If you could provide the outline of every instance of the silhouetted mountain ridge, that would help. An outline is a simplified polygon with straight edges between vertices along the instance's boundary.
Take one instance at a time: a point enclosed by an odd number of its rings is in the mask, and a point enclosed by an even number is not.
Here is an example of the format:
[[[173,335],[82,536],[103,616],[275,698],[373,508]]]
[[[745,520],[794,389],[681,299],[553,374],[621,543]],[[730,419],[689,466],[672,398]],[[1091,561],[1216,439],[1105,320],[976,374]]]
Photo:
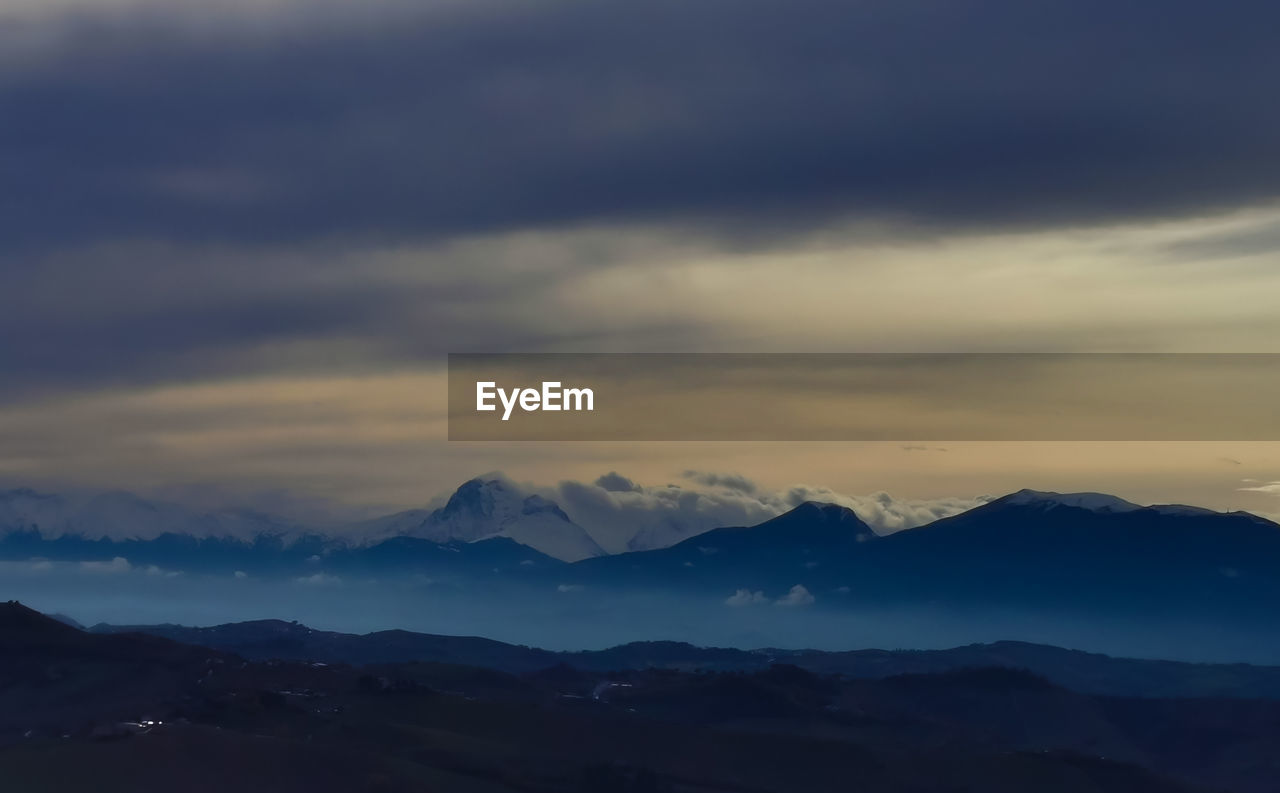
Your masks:
[[[671,641],[634,642],[602,650],[555,652],[476,637],[445,636],[396,630],[359,634],[319,631],[300,624],[273,620],[260,620],[201,628],[172,625],[132,626],[95,625],[90,631],[97,634],[148,633],[186,644],[206,646],[250,658],[361,664],[431,662],[485,667],[515,674],[526,674],[562,665],[593,672],[662,668],[679,670],[754,671],[782,662],[819,674],[837,674],[854,678],[877,679],[901,675],[931,675],[977,668],[1021,669],[1081,693],[1151,697],[1238,697],[1280,699],[1280,668],[1242,664],[1198,664],[1170,661],[1121,658],[1025,642],[1007,641],[937,650],[865,650],[839,651],[716,648]]]

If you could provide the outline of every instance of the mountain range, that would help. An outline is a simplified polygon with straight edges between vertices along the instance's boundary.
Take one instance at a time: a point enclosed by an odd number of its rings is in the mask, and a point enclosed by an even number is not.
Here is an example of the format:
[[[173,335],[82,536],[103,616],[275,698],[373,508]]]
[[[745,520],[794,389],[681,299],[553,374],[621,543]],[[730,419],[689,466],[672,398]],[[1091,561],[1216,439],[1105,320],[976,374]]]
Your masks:
[[[576,586],[659,586],[671,590],[760,593],[771,599],[799,584],[823,603],[846,601],[866,606],[890,603],[1001,604],[1031,609],[1048,605],[1130,612],[1146,608],[1214,612],[1228,605],[1235,615],[1260,614],[1280,603],[1280,525],[1245,512],[1223,513],[1182,506],[1141,506],[1099,494],[1059,494],[1024,490],[918,528],[880,537],[851,511],[835,505],[808,503],[758,526],[715,529],[665,549],[583,560],[561,576]]]
[[[772,664],[785,663],[819,674],[861,679],[882,679],[905,674],[938,674],[978,668],[1024,669],[1064,687],[1087,694],[1139,697],[1220,697],[1280,700],[1280,667],[1244,664],[1206,664],[1123,658],[1025,642],[1004,641],[937,650],[893,650],[865,649],[837,652],[810,650],[713,648],[672,641],[643,641],[595,651],[552,651],[477,637],[440,635],[394,630],[357,634],[318,630],[295,622],[260,620],[203,627],[172,625],[94,625],[88,632],[101,635],[140,634],[208,648],[256,660],[282,660],[349,664],[440,663],[482,667],[512,674],[531,674],[561,666],[597,673],[652,669],[716,672],[751,672],[767,670]]]
[[[351,638],[278,622],[220,626],[173,639],[135,632],[84,632],[12,602],[0,606],[0,788],[31,793],[91,790],[115,793],[138,790],[404,793],[431,790],[501,793],[754,791],[760,793],[954,791],[1074,793],[1272,792],[1279,767],[1280,703],[1270,698],[1275,669],[1171,666],[1078,654],[1051,648],[994,645],[921,655],[875,652],[860,661],[827,653],[824,663],[849,666],[853,674],[814,672],[806,655],[714,650],[667,643],[632,644],[600,653],[558,654],[464,638],[380,634]],[[1086,692],[1005,662],[1023,658],[1099,688],[1126,691],[1153,678],[1175,683],[1172,697],[1149,687],[1140,696]],[[421,660],[328,663],[317,659],[361,650],[390,659],[398,652],[419,652]],[[1243,686],[1227,696],[1187,696],[1190,692],[1224,691],[1215,681],[1231,679]],[[208,644],[239,645],[235,653]],[[503,671],[514,662],[527,671]]]
[[[209,574],[285,581],[424,582],[461,598],[448,608],[480,606],[508,614],[513,603],[556,623],[591,630],[586,607],[608,622],[619,608],[650,620],[641,636],[654,637],[659,606],[631,605],[676,597],[690,626],[708,627],[728,618],[726,606],[745,617],[772,621],[769,636],[782,636],[783,613],[862,615],[922,614],[968,626],[961,640],[1010,637],[1067,642],[1074,624],[1115,633],[1120,642],[1090,645],[1096,649],[1145,647],[1131,636],[1145,630],[1168,649],[1168,638],[1194,629],[1198,646],[1230,636],[1216,651],[1176,657],[1273,659],[1280,651],[1269,625],[1280,606],[1280,525],[1254,515],[1174,505],[1141,506],[1105,494],[1062,494],[1023,490],[921,527],[881,536],[847,507],[809,502],[757,525],[714,529],[665,548],[604,556],[587,532],[554,504],[495,479],[467,482],[440,509],[402,513],[367,524],[363,540],[291,528],[242,536],[157,531],[160,521],[176,513],[123,497],[79,502],[14,490],[1,496],[0,559],[35,564],[85,563],[169,574]],[[131,537],[121,519],[132,514],[150,519]],[[93,504],[107,504],[109,521],[93,523]],[[73,603],[58,599],[58,608],[75,613]],[[1052,622],[1061,630],[1045,633],[1036,628]],[[566,608],[580,610],[566,622]],[[208,529],[218,515],[198,524]]]
[[[506,479],[495,477],[471,479],[456,490],[442,508],[433,511],[412,510],[394,514],[360,524],[350,534],[368,545],[390,537],[416,537],[439,542],[461,541],[472,542],[497,537],[506,537],[563,561],[573,562],[605,553],[586,530],[574,523],[557,504],[539,495],[525,495]]]
[[[264,554],[279,556],[269,566],[333,554],[353,552],[389,541],[423,540],[459,551],[462,545],[507,538],[535,552],[534,557],[545,555],[564,561],[575,561],[605,553],[585,529],[575,524],[555,503],[538,495],[525,493],[504,477],[492,476],[465,482],[441,508],[410,510],[366,521],[320,529],[249,510],[199,512],[174,503],[151,501],[120,491],[79,497],[47,494],[24,488],[0,492],[0,558],[98,559],[119,557],[164,567],[168,557],[196,547],[207,556],[230,562],[233,557],[244,562],[238,569],[261,568]]]
[[[195,510],[176,503],[147,499],[122,491],[83,495],[47,494],[27,488],[0,491],[0,556],[13,559],[42,542],[65,540],[66,544],[105,549],[116,543],[128,551],[155,540],[172,544],[175,536],[212,545],[275,548],[297,547],[309,551],[303,558],[328,550],[373,546],[390,539],[417,538],[440,544],[479,542],[504,537],[558,560],[572,562],[609,555],[592,534],[604,527],[582,527],[553,500],[526,490],[499,473],[465,481],[439,508],[413,509],[362,521],[315,526],[249,509]],[[1140,514],[1215,519],[1225,514],[1183,505],[1140,506],[1109,495],[1094,493],[1063,494],[1024,490],[995,501],[1004,507],[1067,508],[1102,515]],[[687,528],[659,537],[640,528],[641,536],[606,544],[616,552],[646,552],[674,546],[710,548],[705,538],[715,537],[717,542],[738,529],[725,528],[702,531]],[[768,521],[758,527],[752,542],[759,543],[768,531],[790,532],[803,522],[793,513],[782,522]],[[847,510],[850,526],[859,543],[879,538],[879,534]],[[962,515],[987,515],[981,506]],[[1249,516],[1270,526],[1271,522]]]
[[[291,538],[306,534],[307,530],[296,523],[250,510],[228,510],[213,512],[198,512],[178,504],[144,499],[134,494],[120,491],[86,495],[65,495],[41,493],[29,488],[0,491],[0,534],[35,530],[42,538],[52,540],[67,536],[90,540],[154,540],[165,534],[178,534],[201,539],[206,538],[251,540],[264,535]]]

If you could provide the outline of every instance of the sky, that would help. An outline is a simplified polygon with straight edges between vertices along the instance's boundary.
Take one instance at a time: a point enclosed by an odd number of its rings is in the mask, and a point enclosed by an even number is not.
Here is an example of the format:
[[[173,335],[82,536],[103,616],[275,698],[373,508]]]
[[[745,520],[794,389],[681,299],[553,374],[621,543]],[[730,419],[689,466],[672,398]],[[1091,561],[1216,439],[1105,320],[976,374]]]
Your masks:
[[[684,471],[745,476],[771,494],[801,485],[856,497],[887,491],[899,499],[949,501],[1021,489],[1108,491],[1142,503],[1175,501],[1280,514],[1280,444],[1259,442],[1149,443],[450,443],[446,441],[444,355],[454,351],[872,352],[1021,351],[1280,352],[1280,105],[1270,99],[1280,67],[1280,10],[1272,3],[961,0],[594,2],[246,0],[0,0],[0,484],[61,490],[121,488],[309,514],[366,514],[421,505],[488,470],[551,489],[614,472],[649,487],[712,488]]]

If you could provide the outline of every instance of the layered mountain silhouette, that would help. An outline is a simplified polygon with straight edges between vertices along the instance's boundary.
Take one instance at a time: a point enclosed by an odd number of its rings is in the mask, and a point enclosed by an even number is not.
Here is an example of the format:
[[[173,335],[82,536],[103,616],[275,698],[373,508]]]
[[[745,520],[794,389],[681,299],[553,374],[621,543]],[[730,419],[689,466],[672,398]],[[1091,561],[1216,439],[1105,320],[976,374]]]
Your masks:
[[[1247,513],[1222,513],[1176,505],[1144,507],[1099,494],[1062,494],[1021,491],[952,517],[915,529],[879,536],[849,510],[833,505],[804,504],[789,513],[756,526],[711,531],[665,549],[586,560],[568,568],[560,577],[581,587],[653,589],[723,597],[737,592],[750,594],[730,602],[738,606],[775,601],[799,585],[812,594],[815,607],[846,609],[913,605],[953,609],[993,608],[1031,613],[1050,609],[1087,615],[1140,616],[1157,614],[1176,619],[1222,620],[1224,625],[1261,619],[1280,605],[1280,525]]]
[[[200,630],[166,629],[185,640],[238,645],[236,654],[137,633],[88,634],[11,602],[0,609],[0,788],[25,791],[245,790],[296,793],[451,790],[483,793],[610,791],[757,791],[761,793],[832,793],[851,788],[874,793],[917,791],[1180,793],[1205,790],[1269,793],[1274,789],[1280,703],[1264,699],[1120,697],[1074,690],[1035,672],[1003,666],[948,668],[858,677],[820,674],[766,652],[721,651],[667,643],[629,645],[599,654],[556,654],[463,638],[376,634],[364,637],[381,656],[330,664],[318,659],[361,650],[346,637],[273,621]],[[974,657],[1014,657],[1016,648],[960,648]],[[1114,676],[1109,663],[1147,664],[1096,658],[1086,661],[1104,680]],[[400,645],[421,659],[398,663],[379,648]],[[1065,652],[1032,647],[1046,657]]]
[[[1016,595],[1029,605],[1049,599],[1114,608],[1169,608],[1175,604],[1192,614],[1215,610],[1228,604],[1241,613],[1260,613],[1275,606],[1280,590],[1280,525],[1246,512],[1221,513],[1179,505],[1141,506],[1099,494],[1057,494],[1024,490],[912,531],[899,533],[876,543],[868,562],[881,570],[881,580],[896,579],[901,590],[1005,598]]]
[[[1263,618],[1280,604],[1280,525],[1245,512],[1223,513],[1177,505],[1141,506],[1104,494],[1021,491],[922,527],[880,536],[848,508],[810,502],[756,526],[718,528],[663,549],[604,556],[585,530],[549,500],[523,493],[500,477],[466,482],[439,510],[402,513],[366,525],[362,541],[299,530],[258,532],[249,537],[157,531],[155,522],[133,536],[119,522],[120,510],[109,510],[111,534],[93,521],[87,507],[65,508],[58,499],[15,490],[3,495],[0,557],[10,560],[122,561],[159,570],[297,576],[317,573],[427,576],[435,580],[522,581],[545,589],[588,588],[600,593],[625,590],[692,594],[722,600],[744,590],[735,605],[781,602],[825,609],[867,608],[908,604],[1125,614],[1159,614],[1231,621]],[[111,499],[111,505],[128,504],[127,514],[154,514],[130,499]]]
[[[693,671],[762,671],[777,663],[786,663],[819,674],[837,674],[856,679],[880,679],[907,674],[939,674],[979,668],[1024,669],[1066,688],[1090,694],[1139,697],[1220,697],[1280,700],[1280,667],[1243,664],[1206,664],[1121,658],[1025,642],[1005,641],[937,650],[890,650],[868,649],[845,651],[716,648],[671,641],[633,642],[602,650],[580,651],[552,651],[477,637],[441,635],[395,630],[358,634],[317,630],[295,622],[260,620],[205,627],[173,625],[94,625],[89,632],[102,635],[141,634],[209,648],[257,660],[314,661],[360,665],[415,662],[477,666],[523,675],[563,665],[586,672],[662,669]]]

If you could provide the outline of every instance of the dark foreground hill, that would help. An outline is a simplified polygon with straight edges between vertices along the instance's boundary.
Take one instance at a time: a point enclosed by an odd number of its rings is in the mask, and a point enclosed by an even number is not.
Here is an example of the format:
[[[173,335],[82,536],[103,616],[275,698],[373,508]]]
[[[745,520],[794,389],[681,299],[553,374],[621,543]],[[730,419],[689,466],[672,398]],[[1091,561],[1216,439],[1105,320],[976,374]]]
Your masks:
[[[289,660],[360,665],[420,661],[478,666],[516,673],[538,670],[555,664],[560,660],[556,653],[475,637],[444,636],[396,630],[357,634],[315,630],[299,623],[276,620],[260,620],[199,628],[174,625],[152,625],[120,626],[100,624],[89,629],[96,634],[136,633],[163,637],[174,641],[220,649],[255,660]]]
[[[147,717],[153,709],[163,709],[187,694],[193,684],[227,659],[224,654],[211,649],[180,644],[151,635],[93,635],[38,613],[14,602],[0,604],[0,744],[21,734],[51,735],[70,724],[88,728]]]
[[[98,634],[137,633],[153,635],[188,644],[204,646],[258,660],[289,660],[361,665],[385,663],[426,662],[477,666],[521,675],[562,664],[582,671],[602,672],[656,668],[684,671],[761,671],[780,661],[820,674],[875,679],[904,674],[943,673],[972,667],[998,667],[1028,670],[1066,688],[1083,693],[1138,697],[1220,697],[1280,700],[1280,667],[1239,664],[1203,664],[1113,657],[1043,645],[1008,641],[938,650],[860,650],[841,652],[806,650],[707,648],[680,642],[636,642],[598,651],[556,652],[475,637],[446,636],[395,630],[361,634],[319,631],[297,623],[267,620],[198,628],[173,625],[120,626],[96,625],[91,630]]]
[[[361,666],[247,661],[144,636],[86,634],[11,604],[0,617],[0,637],[6,658],[0,693],[25,699],[22,711],[3,703],[12,722],[41,719],[41,725],[6,734],[0,745],[0,779],[6,792],[179,790],[191,793],[339,793],[455,791],[461,793],[751,792],[756,793],[920,793],[941,791],[997,793],[1189,793],[1205,789],[1266,792],[1280,769],[1280,704],[1260,701],[1119,699],[1069,692],[1031,673],[991,668],[850,682],[778,663],[758,671],[697,673],[655,669],[611,674],[560,666],[525,675],[435,662]],[[172,684],[151,689],[134,688],[107,708],[88,694],[164,669]],[[112,721],[126,704],[138,715],[125,722]],[[123,657],[139,672],[116,665]]]

